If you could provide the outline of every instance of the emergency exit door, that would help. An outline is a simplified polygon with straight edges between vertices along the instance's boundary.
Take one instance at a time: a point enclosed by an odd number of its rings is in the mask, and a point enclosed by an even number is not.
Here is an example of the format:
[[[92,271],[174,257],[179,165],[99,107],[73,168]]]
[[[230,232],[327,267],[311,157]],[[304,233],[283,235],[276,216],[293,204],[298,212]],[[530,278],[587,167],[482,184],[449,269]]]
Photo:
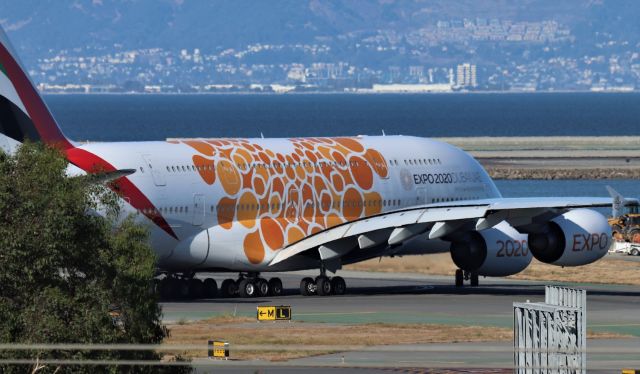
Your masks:
[[[165,186],[166,182],[163,174],[161,168],[154,164],[150,155],[143,155],[142,157],[145,163],[145,168],[150,171],[155,185],[158,186]]]
[[[192,224],[195,226],[200,226],[204,223],[205,209],[205,204],[204,195],[200,194],[195,194],[193,202],[193,211]]]

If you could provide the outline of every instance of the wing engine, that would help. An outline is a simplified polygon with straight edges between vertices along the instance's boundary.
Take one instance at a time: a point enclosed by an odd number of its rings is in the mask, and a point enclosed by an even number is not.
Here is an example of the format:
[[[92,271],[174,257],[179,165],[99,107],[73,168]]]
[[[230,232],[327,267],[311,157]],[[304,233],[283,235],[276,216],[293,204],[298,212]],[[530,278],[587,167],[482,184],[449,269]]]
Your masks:
[[[470,231],[453,239],[451,243],[451,256],[454,263],[461,269],[472,272],[476,272],[483,276],[507,276],[521,272],[530,264],[532,257],[527,245],[527,236],[518,232],[505,221],[491,228],[479,231]]]
[[[535,258],[542,262],[560,266],[578,266],[592,263],[604,256],[607,252],[610,244],[611,230],[606,218],[601,214],[591,209],[574,209],[556,217],[544,225],[541,230],[529,234],[528,239],[530,251]]]

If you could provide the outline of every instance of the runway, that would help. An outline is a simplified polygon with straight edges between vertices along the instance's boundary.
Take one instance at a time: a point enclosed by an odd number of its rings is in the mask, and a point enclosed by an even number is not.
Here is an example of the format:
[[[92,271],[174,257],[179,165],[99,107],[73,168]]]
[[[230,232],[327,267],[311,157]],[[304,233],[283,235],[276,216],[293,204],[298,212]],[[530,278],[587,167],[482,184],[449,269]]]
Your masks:
[[[451,277],[345,271],[339,273],[347,280],[347,294],[343,296],[299,296],[298,285],[301,278],[315,272],[300,272],[272,275],[281,277],[287,294],[279,298],[227,299],[214,299],[189,302],[163,302],[165,322],[200,319],[225,314],[254,317],[257,305],[291,305],[294,321],[342,324],[375,323],[428,323],[493,327],[511,327],[513,318],[512,304],[529,300],[535,302],[544,300],[544,283],[481,277],[480,288],[454,288]],[[606,348],[606,353],[589,354],[589,366],[594,369],[613,368],[619,369],[622,364],[640,366],[640,289],[634,286],[583,284],[569,286],[587,289],[588,329],[595,332],[605,332],[630,335],[634,338],[602,340],[590,340],[588,348]],[[432,344],[400,346],[373,352],[349,352],[344,354],[320,356],[274,364],[278,367],[341,367],[343,355],[347,363],[358,367],[365,366],[372,368],[401,367],[431,367],[435,365],[447,367],[508,367],[512,361],[511,344],[502,342],[476,344],[478,349],[494,348],[492,352],[467,352],[473,350],[473,344],[447,344],[436,347]],[[225,364],[214,363],[215,367],[238,370],[246,365],[272,367],[272,362],[234,362]],[[636,346],[638,354],[614,354],[618,350]],[[220,282],[226,276],[214,273],[213,278]]]
[[[345,271],[339,274],[347,280],[347,294],[343,296],[300,296],[298,292],[299,281],[303,276],[316,274],[312,272],[296,272],[274,275],[282,278],[287,295],[281,297],[216,299],[181,302],[163,302],[164,321],[193,320],[224,314],[255,316],[257,305],[270,304],[292,305],[294,319],[298,321],[338,323],[357,323],[378,322],[401,323],[438,323],[510,327],[512,323],[512,302],[534,301],[544,301],[544,283],[493,278],[481,278],[479,288],[466,287],[459,289],[452,285],[451,277]],[[589,328],[596,331],[622,332],[640,337],[640,290],[637,286],[581,284],[572,286],[588,289],[588,302]],[[225,276],[215,273],[214,277],[220,283]]]

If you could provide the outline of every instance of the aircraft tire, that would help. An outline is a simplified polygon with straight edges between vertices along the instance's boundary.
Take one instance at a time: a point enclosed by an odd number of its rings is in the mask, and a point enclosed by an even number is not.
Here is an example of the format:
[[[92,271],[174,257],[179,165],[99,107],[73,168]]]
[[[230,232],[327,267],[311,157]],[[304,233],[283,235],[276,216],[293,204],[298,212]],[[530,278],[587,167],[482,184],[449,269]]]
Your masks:
[[[455,286],[458,287],[463,287],[464,283],[464,275],[462,270],[460,269],[456,269],[455,274]]]
[[[175,289],[174,284],[171,278],[166,277],[160,280],[159,290],[160,292],[160,297],[165,300],[168,300],[174,297],[175,293]]]
[[[269,285],[268,283],[265,279],[261,278],[257,278],[254,283],[256,287],[256,296],[261,297],[265,297],[269,295]]]
[[[193,279],[188,280],[188,288],[189,298],[194,299],[198,299],[202,297],[204,292],[204,288],[202,280],[195,278],[191,278]]]
[[[301,280],[300,285],[300,289],[301,295],[305,296],[309,296],[314,294],[315,292],[315,283],[312,278],[306,277]]]
[[[274,296],[281,296],[283,293],[283,288],[282,281],[278,278],[271,278],[268,283],[269,283],[269,295]]]
[[[346,291],[346,284],[345,280],[341,277],[340,276],[336,276],[331,279],[331,286],[333,294],[338,295],[344,295]]]
[[[203,283],[203,291],[204,297],[209,298],[214,298],[217,296],[218,292],[217,282],[212,278],[206,278]]]
[[[240,297],[245,298],[253,297],[257,296],[257,289],[256,284],[253,280],[245,278],[240,281],[238,287],[238,293]]]
[[[317,294],[321,296],[326,296],[331,295],[332,290],[330,277],[329,278],[325,276],[320,276],[316,278]]]
[[[183,279],[176,279],[175,281],[177,285],[176,290],[176,296],[181,299],[186,299],[188,298],[190,294],[189,289],[190,289],[188,280]]]
[[[472,287],[478,287],[479,285],[479,277],[478,273],[474,272],[472,272],[470,282]]]
[[[236,295],[237,291],[237,285],[235,281],[231,279],[226,279],[222,282],[220,290],[222,297],[228,298],[233,297]]]

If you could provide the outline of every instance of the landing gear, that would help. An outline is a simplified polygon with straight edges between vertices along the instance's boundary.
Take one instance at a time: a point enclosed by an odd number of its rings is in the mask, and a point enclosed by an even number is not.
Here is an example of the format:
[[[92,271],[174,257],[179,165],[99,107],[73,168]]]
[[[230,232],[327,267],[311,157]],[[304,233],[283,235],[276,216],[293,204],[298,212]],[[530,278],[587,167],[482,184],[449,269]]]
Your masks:
[[[338,276],[332,277],[328,277],[325,275],[319,275],[315,280],[309,277],[303,278],[300,284],[300,291],[301,295],[306,296],[317,295],[321,296],[336,295],[344,295],[346,291],[346,283],[342,277]]]
[[[221,284],[219,288],[217,282],[212,278],[201,279],[194,277],[195,273],[179,274],[172,273],[156,280],[156,286],[162,299],[167,300],[189,299],[214,298],[219,296],[227,298],[239,296],[242,297],[254,297],[281,296],[284,292],[282,281],[278,278],[272,278],[268,280],[260,277],[258,273],[240,273],[238,280],[230,279],[225,279]]]
[[[237,292],[238,288],[235,281],[231,279],[225,279],[222,283],[220,288],[221,296],[226,298],[235,296]]]
[[[283,290],[282,281],[278,278],[272,278],[267,281],[266,279],[260,277],[258,273],[240,273],[238,280],[227,279],[222,283],[221,292],[223,297],[232,297],[237,296],[245,298],[252,297],[279,296],[283,294]]]
[[[161,298],[166,300],[179,299],[196,299],[204,297],[215,297],[217,294],[217,285],[214,279],[208,278],[204,280],[193,277],[193,274],[184,275],[186,274],[169,274],[158,281],[158,287]]]
[[[322,296],[326,296],[330,295],[332,290],[331,283],[330,279],[326,276],[318,276],[315,281],[317,290],[316,291],[318,295]]]
[[[332,290],[335,295],[344,295],[346,291],[346,283],[342,277],[338,276],[331,278],[331,284]]]
[[[257,290],[256,283],[251,279],[245,278],[239,282],[238,289],[238,295],[241,297],[245,298],[249,297],[253,297],[257,295]]]
[[[455,287],[464,287],[464,280],[470,281],[470,287],[477,287],[479,284],[479,276],[477,272],[471,272],[460,269],[456,269],[455,276]]]
[[[463,287],[464,281],[464,277],[463,270],[460,269],[456,269],[455,274],[455,286],[458,287]]]
[[[476,272],[472,272],[470,276],[470,284],[472,287],[476,287],[479,286],[479,276]]]
[[[301,295],[306,296],[308,296],[312,295],[316,293],[316,286],[315,282],[312,278],[306,277],[301,280],[300,285],[300,289]]]
[[[195,278],[191,278],[188,282],[188,297],[190,298],[197,299],[202,297],[204,292],[204,288],[203,281],[199,279]]]
[[[218,293],[218,290],[217,283],[214,279],[210,278],[206,278],[203,283],[203,296],[206,298],[213,298],[217,297]]]
[[[269,293],[272,296],[279,296],[283,295],[284,292],[282,282],[279,278],[271,278],[268,283]]]

